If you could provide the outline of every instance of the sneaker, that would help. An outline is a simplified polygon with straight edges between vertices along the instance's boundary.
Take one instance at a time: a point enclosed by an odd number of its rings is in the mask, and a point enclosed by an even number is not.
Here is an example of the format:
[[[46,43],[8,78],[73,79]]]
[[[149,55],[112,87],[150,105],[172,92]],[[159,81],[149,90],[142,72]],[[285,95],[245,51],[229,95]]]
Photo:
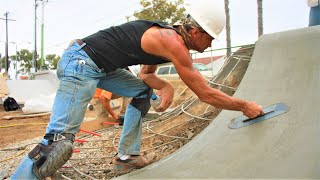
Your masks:
[[[130,155],[132,156],[125,160],[122,160],[118,157],[115,158],[114,169],[117,175],[121,175],[129,172],[135,169],[139,169],[146,166],[150,164],[155,161],[156,155],[153,151],[153,153],[150,153],[144,156],[138,156]]]

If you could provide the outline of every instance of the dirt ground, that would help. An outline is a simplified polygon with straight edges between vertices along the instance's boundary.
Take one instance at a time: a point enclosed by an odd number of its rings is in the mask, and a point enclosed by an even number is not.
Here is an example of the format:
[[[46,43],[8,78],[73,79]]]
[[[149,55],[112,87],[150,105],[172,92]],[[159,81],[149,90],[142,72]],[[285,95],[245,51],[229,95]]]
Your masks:
[[[2,117],[18,115],[24,114],[23,113],[21,109],[19,109],[15,111],[8,111],[10,112],[5,111],[3,106],[1,104],[0,106],[0,149],[10,144],[26,140],[31,139],[42,136],[44,136],[46,127],[49,121],[50,117],[50,115],[46,115],[37,117],[27,118],[15,118],[8,120],[4,120]],[[87,118],[89,118],[93,119],[95,116],[94,111],[87,110],[86,115]]]
[[[8,145],[9,144],[19,142],[25,140],[30,139],[44,135],[46,125],[49,121],[49,115],[44,116],[40,117],[30,118],[18,119],[6,120],[2,120],[3,115],[4,116],[17,115],[23,113],[21,110],[6,112],[3,107],[1,104],[0,109],[0,128],[1,126],[0,135],[0,148],[2,148]],[[36,123],[43,123],[41,124],[35,124]],[[30,123],[34,123],[34,124],[30,124]],[[26,125],[29,124],[31,125]]]
[[[198,100],[192,91],[191,92],[182,81],[178,80],[169,82],[175,87],[175,96],[173,104],[170,107],[171,112],[162,113],[158,118],[145,118],[143,125],[143,134],[141,152],[143,154],[153,152],[157,155],[156,161],[160,160],[176,151],[191,140],[210,124],[210,123],[221,111]],[[118,143],[122,128],[121,126],[113,126],[94,131],[101,136],[95,136],[87,134],[77,134],[76,139],[85,140],[89,142],[75,142],[74,147],[74,152],[71,158],[59,171],[60,176],[64,176],[73,179],[108,179],[116,177],[113,167],[113,158],[116,153]],[[22,141],[44,136],[46,125],[49,121],[50,115],[40,117],[8,120],[3,120],[2,116],[21,114],[21,111],[11,112],[5,112],[2,106],[0,106],[0,166],[3,167],[2,173],[0,169],[0,179],[8,179],[22,157],[34,147],[29,145],[21,154],[17,155],[17,151],[12,151],[4,152],[9,145],[16,147],[25,146]],[[230,62],[225,66],[223,71],[215,78],[214,83],[224,84],[220,87],[216,84],[211,84],[212,87],[217,88],[228,94],[232,95],[240,83],[249,62],[248,60],[252,56],[253,48],[246,48],[235,55],[235,59],[230,58]],[[94,111],[87,110],[85,117],[87,119],[94,119],[95,115]],[[237,61],[243,57],[246,61]],[[6,157],[13,157],[7,160]],[[42,124],[34,124],[36,123],[44,123]]]
[[[23,114],[21,108],[15,111],[5,111],[3,106],[1,104],[0,107],[0,149],[5,147],[10,144],[26,140],[31,139],[45,135],[45,130],[48,123],[50,119],[50,115],[46,115],[37,117],[25,118],[14,118],[7,120],[3,119],[3,117],[19,115]],[[176,81],[170,82],[175,86],[177,95],[181,91],[186,89],[184,83],[180,81]],[[96,116],[95,112],[88,109],[86,112],[85,117],[88,121],[94,120]],[[186,95],[180,97],[180,99],[174,102],[171,107],[177,106],[180,102],[185,100]],[[120,108],[116,108],[115,111],[119,113]],[[121,102],[117,103],[121,105]]]

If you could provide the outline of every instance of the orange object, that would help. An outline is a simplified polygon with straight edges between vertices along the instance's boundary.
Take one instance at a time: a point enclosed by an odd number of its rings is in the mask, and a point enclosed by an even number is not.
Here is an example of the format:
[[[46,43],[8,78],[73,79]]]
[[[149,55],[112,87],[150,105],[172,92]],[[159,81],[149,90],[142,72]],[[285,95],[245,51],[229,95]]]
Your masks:
[[[98,136],[101,137],[101,135],[97,133],[89,131],[88,131],[81,129],[79,131],[83,132],[94,135],[94,136]]]
[[[75,142],[83,143],[84,142],[90,142],[88,140],[76,139]]]
[[[98,97],[103,96],[110,100],[111,100],[112,94],[111,92],[98,88],[97,87],[95,93],[93,97],[96,98],[100,98]]]
[[[29,76],[25,75],[21,75],[20,78],[22,80],[28,80],[29,78]]]
[[[93,97],[95,98],[99,98],[103,90],[99,88],[96,88],[96,89],[95,93]]]
[[[103,89],[100,96],[103,96],[110,100],[111,100],[112,94],[111,92],[104,90]]]
[[[80,150],[75,149],[74,148],[73,153],[80,153]]]
[[[60,168],[72,168],[72,166],[63,166]]]

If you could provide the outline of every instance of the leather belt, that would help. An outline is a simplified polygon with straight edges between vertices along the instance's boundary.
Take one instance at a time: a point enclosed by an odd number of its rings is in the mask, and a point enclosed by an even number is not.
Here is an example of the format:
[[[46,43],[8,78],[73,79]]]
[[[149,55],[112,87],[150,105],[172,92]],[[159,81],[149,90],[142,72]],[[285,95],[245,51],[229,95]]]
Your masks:
[[[86,44],[81,48],[86,52],[86,53],[95,63],[98,67],[99,69],[104,70],[103,67],[103,65],[99,62],[95,59],[97,59],[95,54],[93,50]],[[75,41],[81,46],[82,45],[85,43],[84,41],[80,39],[76,39]]]
[[[87,44],[82,47],[82,48],[91,59],[93,60],[95,56],[93,52],[89,47]],[[80,39],[77,39],[75,40],[80,46],[84,44],[85,42]]]

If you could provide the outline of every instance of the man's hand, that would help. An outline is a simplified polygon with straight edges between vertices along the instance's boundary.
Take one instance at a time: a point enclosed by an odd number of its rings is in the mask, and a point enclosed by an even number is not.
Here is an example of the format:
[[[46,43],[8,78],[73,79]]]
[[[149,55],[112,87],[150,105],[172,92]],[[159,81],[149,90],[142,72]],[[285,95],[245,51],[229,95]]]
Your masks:
[[[246,102],[242,111],[244,115],[251,119],[254,118],[255,118],[264,114],[264,113],[261,106],[257,104],[254,102]]]
[[[162,112],[166,110],[171,104],[173,100],[174,92],[174,90],[172,86],[166,81],[157,77],[154,73],[157,67],[158,66],[152,65],[143,65],[139,74],[139,78],[143,80],[147,85],[153,89],[157,89],[158,90],[157,95],[161,97],[161,103],[155,110],[155,111],[160,112]]]
[[[172,103],[173,102],[174,90],[174,89],[168,82],[166,86],[165,86],[157,92],[157,95],[161,97],[161,104],[154,110],[157,112],[162,112],[166,110]]]

